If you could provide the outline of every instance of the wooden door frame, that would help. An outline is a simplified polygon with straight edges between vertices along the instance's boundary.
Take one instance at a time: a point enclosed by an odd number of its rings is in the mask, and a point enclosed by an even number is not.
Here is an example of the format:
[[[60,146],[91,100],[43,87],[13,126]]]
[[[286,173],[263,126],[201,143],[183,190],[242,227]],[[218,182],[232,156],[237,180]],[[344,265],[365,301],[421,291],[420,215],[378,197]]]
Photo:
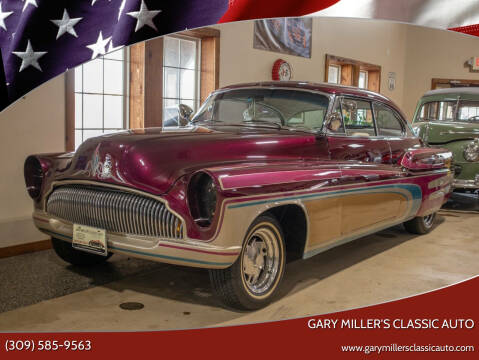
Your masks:
[[[130,127],[140,128],[147,127],[162,127],[163,73],[163,36],[155,39],[140,43],[132,46],[130,52],[133,52],[130,70]],[[220,30],[208,27],[199,29],[187,30],[173,34],[172,36],[187,37],[201,40],[200,52],[201,56],[200,67],[200,102],[204,101],[211,92],[219,87],[220,36]]]
[[[476,86],[479,86],[479,80],[458,79],[435,78],[432,78],[431,83],[431,90],[433,90],[437,89],[438,84],[443,84],[452,85],[450,84],[457,85],[461,85],[468,86],[472,84]]]

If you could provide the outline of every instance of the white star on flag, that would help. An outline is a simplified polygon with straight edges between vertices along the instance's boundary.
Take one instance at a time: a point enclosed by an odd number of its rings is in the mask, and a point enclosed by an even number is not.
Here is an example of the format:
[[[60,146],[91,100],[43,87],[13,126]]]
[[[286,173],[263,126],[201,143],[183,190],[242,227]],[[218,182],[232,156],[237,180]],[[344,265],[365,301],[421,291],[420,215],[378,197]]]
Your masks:
[[[48,53],[46,52],[35,52],[32,47],[30,40],[28,40],[27,48],[26,48],[25,52],[11,52],[15,55],[22,59],[22,63],[20,67],[19,72],[23,71],[26,67],[32,66],[41,71],[43,71],[42,70],[37,60],[46,54]]]
[[[25,10],[29,4],[30,4],[38,8],[37,0],[21,0],[25,2],[25,4],[23,8],[22,12],[25,11]]]
[[[151,27],[152,28],[156,31],[158,31],[154,23],[153,22],[153,18],[158,15],[161,11],[162,10],[155,10],[149,11],[144,1],[145,0],[142,0],[141,6],[139,11],[131,12],[127,13],[127,15],[131,16],[137,19],[137,23],[136,25],[135,32],[136,32],[146,25]]]
[[[66,9],[64,9],[64,11],[63,16],[61,20],[51,20],[51,23],[52,22],[59,27],[56,39],[57,39],[63,35],[63,34],[68,33],[76,37],[78,37],[78,36],[74,28],[74,26],[83,18],[70,18],[68,13]]]
[[[102,32],[100,31],[98,38],[96,43],[86,46],[93,52],[92,55],[91,59],[95,58],[99,55],[104,55],[106,52],[106,47],[111,38],[111,37],[104,39],[103,38]]]
[[[92,0],[91,6],[92,6],[99,0]],[[111,2],[111,0],[109,0],[107,1]]]
[[[0,1],[0,27],[2,28],[6,31],[7,29],[5,23],[5,19],[13,13],[13,11],[11,11],[3,12],[2,8],[2,4]]]

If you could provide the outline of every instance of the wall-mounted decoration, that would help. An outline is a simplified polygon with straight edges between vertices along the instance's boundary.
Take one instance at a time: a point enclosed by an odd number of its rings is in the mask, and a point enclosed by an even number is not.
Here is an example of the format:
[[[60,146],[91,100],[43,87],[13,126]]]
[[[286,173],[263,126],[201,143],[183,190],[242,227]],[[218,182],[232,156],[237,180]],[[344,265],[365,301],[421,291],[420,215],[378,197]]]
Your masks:
[[[287,81],[291,79],[292,77],[292,70],[291,65],[287,62],[281,59],[277,59],[273,65],[272,72],[272,80],[279,81],[277,80],[283,81]]]
[[[253,48],[277,52],[309,58],[311,57],[312,18],[280,18],[274,19],[259,20],[255,21]]]
[[[479,57],[472,57],[465,63],[470,66],[471,73],[473,71],[478,71],[479,69]]]
[[[396,73],[394,72],[389,72],[388,75],[388,88],[391,92],[392,91],[395,89],[396,81]]]

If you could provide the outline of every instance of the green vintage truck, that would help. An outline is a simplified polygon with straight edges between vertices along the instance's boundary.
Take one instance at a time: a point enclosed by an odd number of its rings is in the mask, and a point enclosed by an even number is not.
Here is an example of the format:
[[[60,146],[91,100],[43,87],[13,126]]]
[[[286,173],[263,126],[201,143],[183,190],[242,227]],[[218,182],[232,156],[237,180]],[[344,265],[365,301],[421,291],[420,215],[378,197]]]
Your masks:
[[[446,148],[452,152],[455,166],[455,179],[453,185],[456,190],[461,189],[479,190],[479,88],[465,87],[463,88],[452,88],[432,90],[424,94],[419,101],[414,114],[413,127],[415,133],[431,146]]]

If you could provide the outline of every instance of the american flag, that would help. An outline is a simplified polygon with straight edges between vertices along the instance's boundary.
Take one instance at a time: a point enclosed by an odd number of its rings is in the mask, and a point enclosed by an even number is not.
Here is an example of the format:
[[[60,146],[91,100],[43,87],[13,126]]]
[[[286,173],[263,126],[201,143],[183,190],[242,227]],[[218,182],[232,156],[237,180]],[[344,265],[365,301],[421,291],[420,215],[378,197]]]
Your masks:
[[[298,16],[316,13],[320,15],[383,18],[439,27],[450,28],[479,36],[479,12],[479,2],[475,0],[452,1],[448,0],[229,0],[167,0],[163,1],[145,0],[0,0],[0,111],[36,87],[71,68],[127,45],[173,32],[224,22],[249,19],[288,16]]]
[[[142,0],[0,0],[0,48],[1,54],[0,85],[0,109],[4,108],[36,87],[71,68],[111,51],[116,50],[123,46],[173,32],[217,23],[228,8],[228,0],[184,0],[164,1]]]

